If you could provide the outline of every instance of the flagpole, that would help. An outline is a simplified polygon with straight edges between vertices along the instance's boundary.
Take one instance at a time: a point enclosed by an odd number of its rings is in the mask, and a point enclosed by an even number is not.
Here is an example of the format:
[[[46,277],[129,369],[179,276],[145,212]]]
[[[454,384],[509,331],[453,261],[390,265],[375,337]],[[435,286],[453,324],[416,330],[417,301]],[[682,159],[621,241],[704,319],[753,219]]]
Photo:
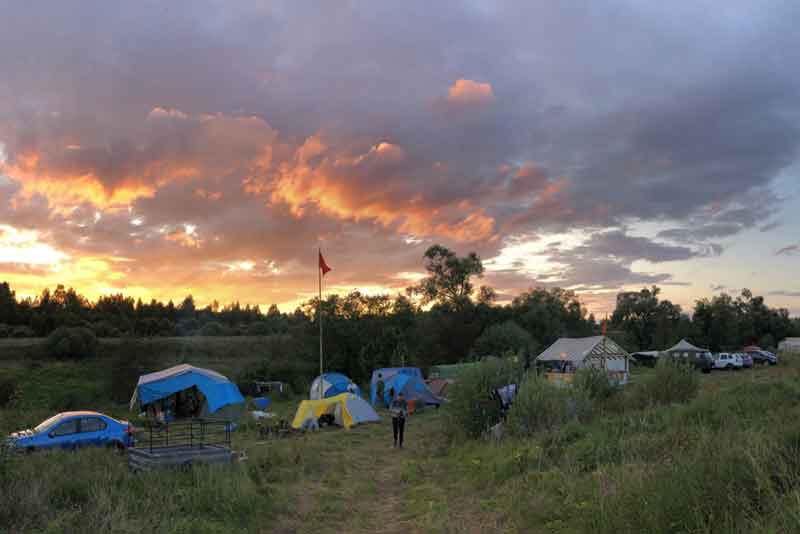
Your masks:
[[[318,273],[319,291],[318,310],[319,332],[320,371],[319,376],[319,399],[323,398],[322,392],[323,370],[323,338],[322,315],[322,294],[321,290],[322,270],[319,264],[319,259],[321,256],[321,246],[318,250]]]

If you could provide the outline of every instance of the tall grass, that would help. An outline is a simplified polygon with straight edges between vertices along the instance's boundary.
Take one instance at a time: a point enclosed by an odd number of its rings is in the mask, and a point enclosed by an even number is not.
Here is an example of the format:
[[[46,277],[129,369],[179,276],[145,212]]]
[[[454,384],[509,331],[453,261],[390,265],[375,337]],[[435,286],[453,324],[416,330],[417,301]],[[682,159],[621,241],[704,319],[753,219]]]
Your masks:
[[[496,389],[512,383],[518,383],[523,375],[521,363],[509,358],[485,358],[479,365],[471,366],[460,373],[456,382],[448,390],[449,395],[447,428],[451,437],[460,437],[475,438],[480,436],[499,421],[501,416],[499,402],[490,398],[491,393]]]
[[[661,358],[657,364],[654,372],[648,374],[639,382],[632,385],[630,392],[630,400],[635,406],[642,407],[686,402],[696,397],[699,390],[699,379],[698,372],[689,365],[677,361],[670,358]]]
[[[553,385],[537,375],[531,375],[521,384],[507,418],[507,428],[512,435],[520,437],[532,436],[541,431],[553,429],[570,421],[575,421],[588,418],[591,410],[590,400],[587,394],[581,389],[560,387]]]

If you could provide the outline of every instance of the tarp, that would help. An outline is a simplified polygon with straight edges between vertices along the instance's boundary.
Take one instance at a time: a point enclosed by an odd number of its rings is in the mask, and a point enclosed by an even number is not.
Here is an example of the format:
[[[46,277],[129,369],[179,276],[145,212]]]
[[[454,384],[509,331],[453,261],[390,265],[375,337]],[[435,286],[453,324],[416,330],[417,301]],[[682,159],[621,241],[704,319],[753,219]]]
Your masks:
[[[314,380],[311,385],[309,395],[310,400],[320,400],[320,379],[322,382],[322,398],[328,398],[347,392],[361,396],[360,388],[345,375],[338,373],[325,373]]]
[[[438,397],[442,398],[446,397],[447,393],[447,389],[449,385],[450,381],[443,379],[431,379],[426,382],[428,386],[432,393]]]
[[[438,405],[442,403],[441,399],[433,394],[423,380],[417,377],[404,374],[397,374],[386,382],[384,389],[383,401],[387,407],[395,397],[402,392],[406,401],[416,401],[428,404],[433,404]]]
[[[302,400],[292,422],[292,428],[300,429],[307,418],[317,419],[324,414],[334,415],[337,424],[349,429],[353,426],[364,423],[378,421],[379,417],[373,408],[365,401],[356,395],[348,393],[344,393],[332,397],[319,400]]]
[[[496,391],[501,401],[504,406],[508,406],[512,404],[517,392],[517,384],[510,384],[497,389]]]
[[[398,368],[382,368],[373,371],[371,380],[370,393],[370,402],[374,405],[378,399],[377,386],[380,379],[386,384],[387,381],[398,374],[404,374],[417,377],[423,380],[423,375],[419,368],[415,367],[402,367]]]
[[[223,408],[236,405],[244,409],[245,400],[236,385],[231,382],[224,376],[214,371],[184,364],[160,371],[140,376],[136,389],[131,399],[130,406],[132,411],[137,402],[143,406],[167,397],[176,393],[196,386],[204,395],[206,404],[204,411],[211,416]]]

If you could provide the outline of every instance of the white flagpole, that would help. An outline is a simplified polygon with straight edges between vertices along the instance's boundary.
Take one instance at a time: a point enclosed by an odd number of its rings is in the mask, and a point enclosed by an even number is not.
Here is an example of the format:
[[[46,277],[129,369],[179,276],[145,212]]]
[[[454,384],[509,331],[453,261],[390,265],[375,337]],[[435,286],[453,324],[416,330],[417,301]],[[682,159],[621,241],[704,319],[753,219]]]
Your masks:
[[[322,274],[322,270],[319,262],[319,258],[321,258],[321,248],[318,248],[318,270],[319,290],[318,312],[319,330],[319,344],[320,362],[319,385],[319,399],[323,398],[322,384],[323,380],[323,334],[322,317],[322,293],[321,288]]]

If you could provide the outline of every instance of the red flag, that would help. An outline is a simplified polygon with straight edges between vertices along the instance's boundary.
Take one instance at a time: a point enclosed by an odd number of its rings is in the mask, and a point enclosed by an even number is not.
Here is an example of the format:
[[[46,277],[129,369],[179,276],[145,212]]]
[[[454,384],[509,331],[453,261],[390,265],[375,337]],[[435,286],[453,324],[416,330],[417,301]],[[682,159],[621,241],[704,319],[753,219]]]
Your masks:
[[[319,255],[319,269],[321,269],[322,273],[323,276],[332,269],[326,264],[320,250]]]
[[[604,321],[602,321],[601,332],[602,335],[605,336],[607,331],[607,323],[604,319]]]

